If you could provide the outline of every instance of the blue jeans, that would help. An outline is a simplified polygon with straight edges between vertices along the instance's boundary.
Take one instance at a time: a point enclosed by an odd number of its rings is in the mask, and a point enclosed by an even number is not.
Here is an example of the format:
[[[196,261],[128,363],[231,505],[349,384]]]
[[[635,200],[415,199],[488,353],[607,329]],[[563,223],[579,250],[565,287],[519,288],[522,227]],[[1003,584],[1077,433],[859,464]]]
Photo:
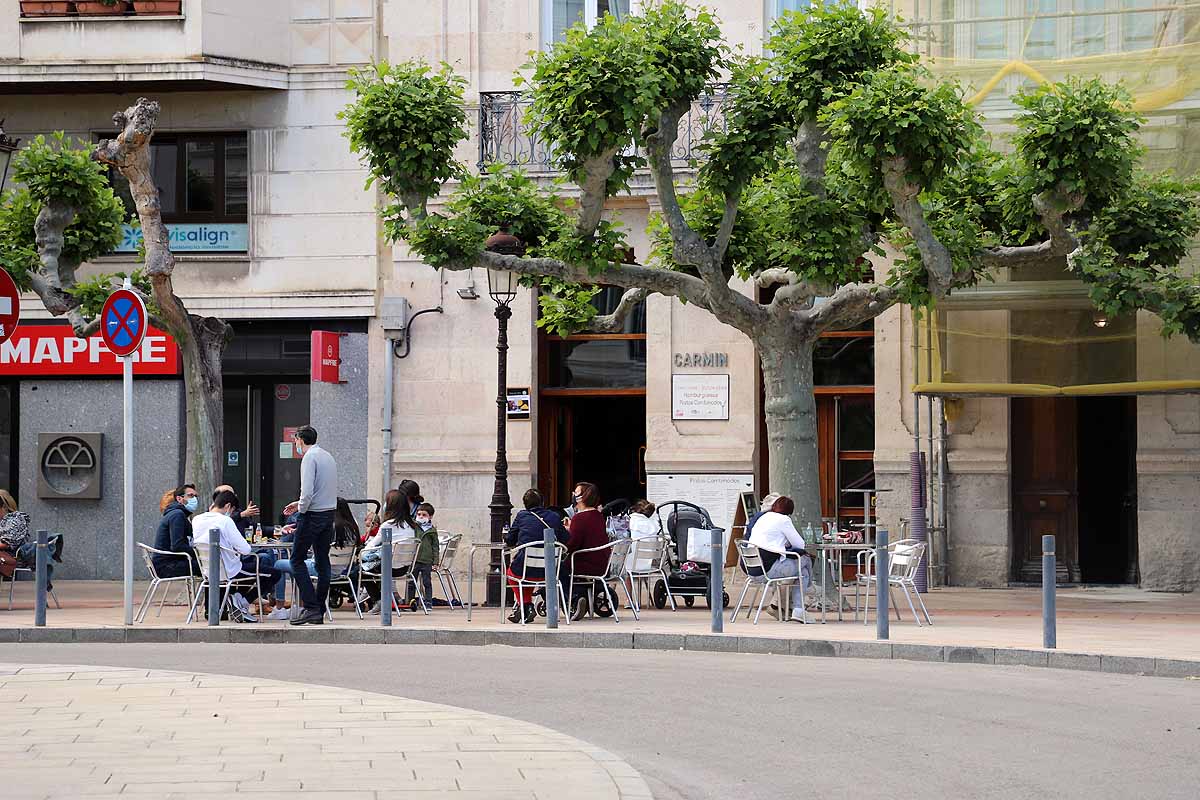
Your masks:
[[[328,594],[331,572],[329,554],[334,534],[333,524],[334,510],[322,511],[308,511],[299,515],[290,562],[297,585],[297,590],[306,613],[323,615],[325,600]],[[317,576],[317,586],[314,590],[306,563],[311,548],[313,554]]]
[[[33,569],[36,564],[36,541],[30,541],[16,549],[16,558],[20,567],[27,567]],[[47,590],[53,586],[51,582],[54,566],[50,558],[47,558],[46,565]]]
[[[802,555],[798,562],[796,558],[789,556],[780,556],[765,575],[769,578],[793,578],[800,574],[801,583],[793,585],[791,591],[792,605],[794,610],[804,610],[804,593],[812,584],[812,561],[810,556]]]

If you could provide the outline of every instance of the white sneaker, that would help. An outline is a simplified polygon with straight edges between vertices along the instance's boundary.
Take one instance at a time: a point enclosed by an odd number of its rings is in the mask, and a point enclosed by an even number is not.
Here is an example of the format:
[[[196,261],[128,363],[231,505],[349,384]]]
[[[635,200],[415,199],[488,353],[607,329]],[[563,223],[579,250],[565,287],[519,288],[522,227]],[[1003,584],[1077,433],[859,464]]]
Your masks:
[[[281,606],[267,615],[267,619],[272,620],[288,620],[290,617],[289,610]]]
[[[806,624],[812,624],[813,620],[809,616],[806,610],[795,609],[790,616],[790,621]]]

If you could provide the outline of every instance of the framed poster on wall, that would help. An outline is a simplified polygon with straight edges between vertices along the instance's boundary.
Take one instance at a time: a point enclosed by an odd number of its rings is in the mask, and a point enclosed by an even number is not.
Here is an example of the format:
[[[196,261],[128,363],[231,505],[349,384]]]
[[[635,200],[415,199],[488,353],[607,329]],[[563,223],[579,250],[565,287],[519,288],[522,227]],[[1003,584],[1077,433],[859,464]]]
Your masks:
[[[672,374],[672,420],[715,420],[724,421],[729,419],[730,385],[730,376],[726,374]]]

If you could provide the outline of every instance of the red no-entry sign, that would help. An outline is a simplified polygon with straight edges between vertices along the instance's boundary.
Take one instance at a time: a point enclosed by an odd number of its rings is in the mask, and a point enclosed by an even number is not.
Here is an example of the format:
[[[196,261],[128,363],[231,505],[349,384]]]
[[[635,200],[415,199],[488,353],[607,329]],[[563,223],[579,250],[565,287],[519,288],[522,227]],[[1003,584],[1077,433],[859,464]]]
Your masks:
[[[0,344],[12,336],[19,324],[20,314],[20,305],[19,292],[14,280],[6,270],[0,268]]]
[[[138,294],[126,289],[117,289],[106,300],[101,313],[101,334],[105,344],[112,353],[118,356],[128,356],[138,350],[148,326],[145,306]]]

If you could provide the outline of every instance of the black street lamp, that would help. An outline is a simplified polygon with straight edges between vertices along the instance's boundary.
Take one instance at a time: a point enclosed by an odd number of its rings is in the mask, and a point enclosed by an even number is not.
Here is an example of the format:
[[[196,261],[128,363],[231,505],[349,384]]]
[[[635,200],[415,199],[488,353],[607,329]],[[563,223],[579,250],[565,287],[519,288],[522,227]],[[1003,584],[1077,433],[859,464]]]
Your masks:
[[[512,507],[508,486],[508,466],[506,449],[507,397],[507,324],[512,315],[511,304],[517,293],[517,276],[508,270],[488,268],[488,292],[496,306],[494,314],[498,323],[497,419],[496,430],[497,451],[494,469],[495,477],[494,489],[490,504],[490,543],[502,543],[504,529],[509,523]],[[500,606],[503,602],[500,552],[493,548],[489,565],[486,596],[488,605]],[[523,255],[524,249],[522,242],[502,227],[501,231],[490,237],[484,245],[489,252],[506,255]]]
[[[18,150],[20,139],[14,139],[6,135],[3,128],[4,120],[0,120],[0,193],[6,188],[8,171],[14,153]]]

